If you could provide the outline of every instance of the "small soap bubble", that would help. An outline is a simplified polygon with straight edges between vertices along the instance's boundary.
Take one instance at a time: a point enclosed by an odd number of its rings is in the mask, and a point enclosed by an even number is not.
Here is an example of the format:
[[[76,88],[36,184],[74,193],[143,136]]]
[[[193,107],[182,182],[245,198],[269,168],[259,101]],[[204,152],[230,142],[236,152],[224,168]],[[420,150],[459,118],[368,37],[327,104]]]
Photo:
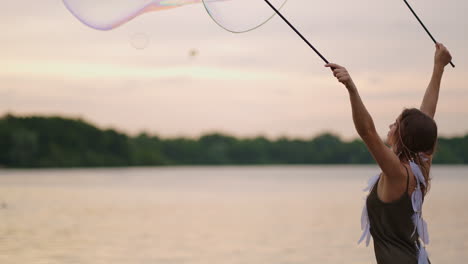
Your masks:
[[[131,46],[138,50],[142,50],[148,47],[148,46],[150,42],[150,38],[147,34],[143,33],[134,33],[136,34],[132,34],[130,38],[130,42]]]

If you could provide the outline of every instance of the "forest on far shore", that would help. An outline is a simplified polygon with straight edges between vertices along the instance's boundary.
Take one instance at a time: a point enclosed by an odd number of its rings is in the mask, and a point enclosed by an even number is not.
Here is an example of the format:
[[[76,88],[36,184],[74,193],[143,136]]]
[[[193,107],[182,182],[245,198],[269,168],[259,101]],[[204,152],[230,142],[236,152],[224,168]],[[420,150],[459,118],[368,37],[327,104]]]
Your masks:
[[[375,163],[361,140],[343,141],[339,136],[329,133],[322,134],[309,139],[280,138],[275,140],[270,140],[264,137],[246,138],[238,138],[228,135],[215,133],[204,135],[198,138],[162,138],[144,133],[132,137],[111,129],[100,129],[80,119],[71,119],[59,117],[17,117],[10,114],[0,118],[0,167],[15,168],[78,167],[150,166],[179,165],[255,165],[292,164],[370,164]],[[463,137],[439,138],[437,151],[433,163],[446,164],[468,164],[468,134]]]

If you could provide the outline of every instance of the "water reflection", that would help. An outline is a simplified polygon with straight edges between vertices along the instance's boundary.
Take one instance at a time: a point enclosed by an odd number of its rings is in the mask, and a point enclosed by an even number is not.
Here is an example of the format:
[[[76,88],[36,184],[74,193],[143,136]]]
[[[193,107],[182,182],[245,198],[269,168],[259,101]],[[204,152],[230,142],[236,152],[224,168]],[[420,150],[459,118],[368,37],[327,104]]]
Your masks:
[[[220,263],[226,264],[374,263],[373,249],[356,246],[360,231],[359,220],[363,195],[360,191],[365,184],[366,179],[378,171],[374,166],[310,167],[226,167],[144,168],[128,169],[0,171],[0,263],[66,263],[109,264],[132,263],[197,264]],[[468,216],[465,206],[468,202],[465,191],[468,187],[468,167],[438,167],[433,170],[434,183],[426,202],[425,213],[429,226],[432,240],[429,248],[433,262],[454,263],[467,258]]]

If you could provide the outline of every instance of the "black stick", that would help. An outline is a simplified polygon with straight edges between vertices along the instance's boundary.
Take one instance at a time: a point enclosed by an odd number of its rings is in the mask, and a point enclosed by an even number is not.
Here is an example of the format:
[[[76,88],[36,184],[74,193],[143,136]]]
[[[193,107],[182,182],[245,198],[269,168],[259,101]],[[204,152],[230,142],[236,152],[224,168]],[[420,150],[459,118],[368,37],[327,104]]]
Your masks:
[[[311,49],[313,49],[316,53],[324,62],[328,64],[329,62],[311,43],[290,23],[268,0],[267,0],[264,1],[284,20],[295,32],[307,43]]]
[[[435,39],[418,16],[406,0],[403,0],[407,6],[419,22],[424,29],[435,44],[437,44],[437,41]],[[451,62],[450,63],[452,67],[454,67],[456,66]]]

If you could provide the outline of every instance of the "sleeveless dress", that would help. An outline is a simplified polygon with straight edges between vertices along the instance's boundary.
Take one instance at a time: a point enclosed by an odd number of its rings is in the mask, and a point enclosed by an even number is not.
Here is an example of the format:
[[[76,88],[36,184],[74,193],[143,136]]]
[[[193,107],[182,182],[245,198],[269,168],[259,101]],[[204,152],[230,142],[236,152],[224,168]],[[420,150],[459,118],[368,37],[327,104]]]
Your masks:
[[[380,179],[380,174],[369,180],[368,186],[364,191],[370,191],[365,203],[361,219],[361,226],[363,233],[358,243],[366,239],[366,245],[369,244],[371,234],[374,242],[374,250],[376,258],[378,264],[395,264],[399,263],[412,264],[430,264],[425,247],[429,242],[429,238],[427,232],[427,226],[422,217],[422,210],[423,198],[421,185],[426,186],[425,179],[418,165],[411,161],[410,164],[411,169],[416,179],[416,187],[411,196],[408,194],[409,180],[410,175],[406,167],[407,174],[406,191],[400,198],[395,201],[387,203],[380,200],[377,194],[377,185]]]

